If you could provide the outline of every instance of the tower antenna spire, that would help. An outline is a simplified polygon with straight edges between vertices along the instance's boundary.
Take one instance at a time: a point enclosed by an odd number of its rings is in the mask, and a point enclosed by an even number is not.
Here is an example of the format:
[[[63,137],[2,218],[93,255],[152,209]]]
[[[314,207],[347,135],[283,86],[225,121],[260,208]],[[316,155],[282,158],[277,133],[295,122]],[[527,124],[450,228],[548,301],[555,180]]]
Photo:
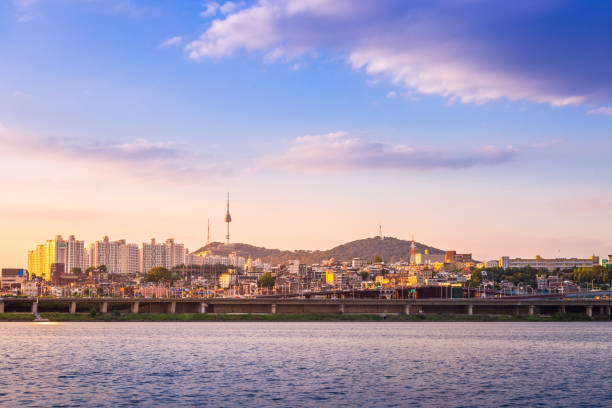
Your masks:
[[[207,239],[206,244],[209,244],[210,242],[210,218],[208,218],[207,223]]]
[[[226,214],[224,218],[224,222],[225,221],[227,225],[226,244],[227,245],[231,244],[230,243],[230,223],[232,220],[230,213],[229,196],[229,191],[227,194],[227,207]]]
[[[416,248],[415,244],[414,233],[412,235],[412,239],[410,251],[410,264],[413,265],[416,263]]]

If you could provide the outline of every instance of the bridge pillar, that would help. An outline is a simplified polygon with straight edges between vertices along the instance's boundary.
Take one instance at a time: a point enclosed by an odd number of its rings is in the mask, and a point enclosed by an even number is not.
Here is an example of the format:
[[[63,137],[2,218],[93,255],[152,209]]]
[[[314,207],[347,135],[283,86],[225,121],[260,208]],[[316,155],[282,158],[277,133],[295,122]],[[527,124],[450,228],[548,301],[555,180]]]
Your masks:
[[[35,302],[34,301],[31,305],[31,312],[32,314],[36,314],[37,310],[37,303]]]
[[[468,304],[467,307],[467,314],[469,315],[473,315],[473,304]]]
[[[590,304],[589,306],[586,306],[586,312],[587,316],[592,317],[593,308]]]
[[[175,314],[176,312],[176,302],[171,302],[168,304],[167,313],[170,314]]]
[[[612,307],[610,306],[606,306],[606,313],[609,317],[612,313]]]
[[[559,313],[564,313],[566,312],[565,305],[560,305],[559,308]]]
[[[276,304],[271,304],[271,314],[276,314],[277,306]]]
[[[520,314],[520,307],[518,304],[515,308],[515,312],[514,314],[515,316],[519,316]]]
[[[344,304],[339,304],[339,312],[340,314],[344,314],[345,308],[344,309]]]
[[[76,301],[72,301],[71,303],[70,301],[69,312],[71,314],[75,314],[76,312]]]
[[[605,307],[602,305],[600,305],[599,312],[600,315],[604,315],[605,313]]]
[[[4,313],[5,311],[5,307],[4,302],[0,302],[0,313]]]
[[[411,310],[411,306],[408,304],[406,304],[405,307],[405,313],[406,315],[410,315]]]
[[[131,303],[131,313],[134,314],[138,314],[139,312],[139,302],[137,301]]]
[[[202,302],[201,302],[199,306],[199,313],[202,314],[206,314],[206,312],[208,305],[206,303]]]
[[[535,313],[535,306],[533,305],[529,305],[529,313],[528,311],[529,316],[533,316]]]
[[[108,302],[104,301],[101,305],[101,313],[108,313]]]

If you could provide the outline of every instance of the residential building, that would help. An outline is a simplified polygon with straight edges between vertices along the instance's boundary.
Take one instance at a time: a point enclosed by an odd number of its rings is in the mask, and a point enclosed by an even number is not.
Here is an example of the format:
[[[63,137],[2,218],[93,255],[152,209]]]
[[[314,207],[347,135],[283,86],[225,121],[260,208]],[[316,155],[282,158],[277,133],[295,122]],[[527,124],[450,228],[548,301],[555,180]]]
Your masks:
[[[68,240],[64,240],[61,235],[57,235],[53,240],[47,240],[45,244],[37,245],[35,250],[28,251],[28,270],[32,276],[39,276],[46,280],[50,280],[51,276],[51,264],[64,264],[64,270],[69,272],[74,268],[80,268],[82,271],[87,263],[84,254],[84,242],[76,240],[73,235],[69,236]]]
[[[15,268],[2,268],[0,271],[0,289],[22,288],[25,283],[28,279],[28,273],[25,269]]]
[[[182,265],[185,265],[185,249],[184,244],[175,243],[173,238],[171,238],[166,240],[166,246],[168,247],[169,263],[168,268],[171,268]]]
[[[170,268],[170,254],[169,247],[163,243],[158,244],[153,237],[149,243],[142,243],[141,258],[140,264],[141,268],[140,273],[148,273],[152,268],[159,267]]]
[[[415,256],[415,265],[432,265],[438,263],[443,263],[445,260],[445,254],[430,254],[426,249],[426,253],[417,253]]]
[[[358,258],[353,258],[351,264],[352,268],[359,269],[367,265],[368,261],[364,259]]]
[[[530,259],[524,258],[511,258],[507,256],[501,257],[497,265],[504,269],[513,268],[523,268],[527,267],[538,268],[544,268],[550,271],[557,269],[569,269],[577,267],[591,267],[599,264],[599,257],[594,255],[589,258],[543,258],[537,254],[535,257]]]

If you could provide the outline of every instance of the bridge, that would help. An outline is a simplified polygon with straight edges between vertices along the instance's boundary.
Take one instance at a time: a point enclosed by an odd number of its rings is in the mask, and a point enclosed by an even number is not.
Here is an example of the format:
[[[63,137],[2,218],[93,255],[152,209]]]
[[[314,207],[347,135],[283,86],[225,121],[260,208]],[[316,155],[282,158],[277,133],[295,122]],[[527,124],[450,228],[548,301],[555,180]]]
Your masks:
[[[612,309],[612,300],[579,298],[573,299],[503,299],[480,299],[476,298],[448,299],[309,299],[291,298],[287,299],[271,298],[236,299],[226,298],[43,298],[32,298],[0,298],[0,313],[29,313],[42,312],[86,313],[94,310],[100,313],[198,313],[269,314],[456,314],[479,315],[551,315],[557,313],[581,313],[591,317],[595,315],[610,316]]]

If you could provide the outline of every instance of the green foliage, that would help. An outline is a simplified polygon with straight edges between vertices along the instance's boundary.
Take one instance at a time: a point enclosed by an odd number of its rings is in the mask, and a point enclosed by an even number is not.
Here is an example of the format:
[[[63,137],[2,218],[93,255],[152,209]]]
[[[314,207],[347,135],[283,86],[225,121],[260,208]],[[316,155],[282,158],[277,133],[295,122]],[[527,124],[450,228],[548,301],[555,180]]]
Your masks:
[[[468,282],[468,286],[474,287],[478,286],[482,284],[482,273],[480,270],[476,270],[472,272],[470,280]]]
[[[383,260],[379,255],[375,255],[373,259],[373,263],[382,263],[383,261]]]
[[[98,268],[99,271],[104,273],[107,272],[107,268],[106,265],[100,265]]]
[[[98,312],[95,308],[91,307],[93,308],[90,308],[90,312],[89,313],[91,317],[95,317],[98,313]]]
[[[82,273],[82,269],[78,267],[73,267],[70,272],[73,274],[78,275],[80,275]]]
[[[609,283],[612,279],[612,271],[610,268],[606,268],[599,265],[597,265],[590,268],[576,268],[570,271],[572,272],[566,271],[562,272],[562,275],[575,282],[580,283],[590,283],[592,282],[600,284],[603,283]]]
[[[178,279],[178,274],[174,273],[163,267],[154,267],[146,274],[145,279],[146,282],[163,282],[161,281],[171,282]]]
[[[587,284],[593,283],[606,285],[612,281],[612,270],[598,265],[591,267],[585,267],[563,270],[549,271],[546,269],[537,269],[528,266],[524,268],[511,268],[504,270],[499,267],[482,269],[473,272],[470,282],[470,286],[478,286],[482,281],[482,272],[486,272],[488,281],[498,282],[505,280],[512,282],[515,284],[522,283],[535,287],[537,283],[537,277],[541,276],[558,275],[561,279],[571,281],[580,284]]]
[[[361,271],[360,274],[362,281],[367,281],[368,277],[369,277],[369,273],[366,271]]]
[[[270,288],[274,287],[275,281],[275,277],[269,272],[267,272],[260,276],[258,280],[258,283],[260,287],[265,287]]]

